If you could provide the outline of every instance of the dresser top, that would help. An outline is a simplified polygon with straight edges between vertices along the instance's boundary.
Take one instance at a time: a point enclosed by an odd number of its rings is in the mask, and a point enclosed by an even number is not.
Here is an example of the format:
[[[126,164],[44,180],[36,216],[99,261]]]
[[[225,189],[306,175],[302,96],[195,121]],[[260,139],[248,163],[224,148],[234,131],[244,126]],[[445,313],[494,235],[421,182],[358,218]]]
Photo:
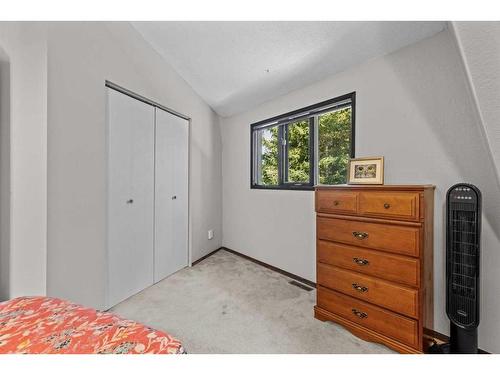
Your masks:
[[[412,191],[419,190],[417,191],[430,190],[434,190],[435,186],[430,184],[420,185],[372,185],[368,184],[352,185],[343,184],[341,185],[316,185],[314,190],[377,190],[406,191],[410,190]]]

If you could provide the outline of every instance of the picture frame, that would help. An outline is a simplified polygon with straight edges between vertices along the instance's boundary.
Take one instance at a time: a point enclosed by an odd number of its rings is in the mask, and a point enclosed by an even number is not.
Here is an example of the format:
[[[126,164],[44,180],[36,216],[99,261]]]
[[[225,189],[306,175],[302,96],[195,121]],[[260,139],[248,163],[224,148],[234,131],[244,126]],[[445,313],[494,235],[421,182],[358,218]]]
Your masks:
[[[349,160],[348,170],[347,183],[351,185],[362,185],[367,184],[380,185],[384,185],[384,156],[374,157],[353,158]]]

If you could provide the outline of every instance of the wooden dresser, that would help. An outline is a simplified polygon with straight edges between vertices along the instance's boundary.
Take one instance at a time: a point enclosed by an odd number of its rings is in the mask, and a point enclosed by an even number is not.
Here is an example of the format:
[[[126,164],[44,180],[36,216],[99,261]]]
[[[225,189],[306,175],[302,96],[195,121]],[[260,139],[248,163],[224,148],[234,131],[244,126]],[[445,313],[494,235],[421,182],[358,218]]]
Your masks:
[[[434,185],[408,186],[341,185],[316,188],[315,199],[317,218],[316,224],[317,236],[317,304],[314,309],[316,319],[339,322],[354,334],[368,341],[380,342],[401,353],[420,353],[424,351],[423,328],[433,329],[433,207]]]

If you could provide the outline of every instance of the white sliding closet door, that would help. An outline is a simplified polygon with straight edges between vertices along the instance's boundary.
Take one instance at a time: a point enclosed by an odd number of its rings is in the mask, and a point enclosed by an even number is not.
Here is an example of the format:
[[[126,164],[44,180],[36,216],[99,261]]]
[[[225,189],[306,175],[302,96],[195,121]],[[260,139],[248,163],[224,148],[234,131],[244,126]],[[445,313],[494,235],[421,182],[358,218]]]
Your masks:
[[[153,284],[154,189],[154,107],[116,91],[108,88],[108,235],[108,280],[107,305],[110,307]]]
[[[155,184],[155,256],[154,281],[157,282],[188,265],[188,142],[189,130],[188,121],[160,109],[156,108]]]

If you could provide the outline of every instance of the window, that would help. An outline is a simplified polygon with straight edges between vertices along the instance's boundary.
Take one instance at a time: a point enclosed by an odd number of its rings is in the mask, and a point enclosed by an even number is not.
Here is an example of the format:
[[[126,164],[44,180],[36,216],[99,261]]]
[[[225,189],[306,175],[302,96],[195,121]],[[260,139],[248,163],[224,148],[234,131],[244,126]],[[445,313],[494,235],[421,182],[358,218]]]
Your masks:
[[[278,132],[279,128],[277,126],[262,129],[255,131],[254,136],[256,141],[255,142],[258,148],[256,153],[257,157],[256,163],[257,167],[260,172],[256,182],[258,185],[275,186],[279,184],[279,167],[278,169],[279,161],[279,136]]]
[[[352,93],[260,122],[251,125],[251,188],[310,190],[316,184],[325,184],[332,185],[346,183],[348,161],[354,154],[355,93]]]

